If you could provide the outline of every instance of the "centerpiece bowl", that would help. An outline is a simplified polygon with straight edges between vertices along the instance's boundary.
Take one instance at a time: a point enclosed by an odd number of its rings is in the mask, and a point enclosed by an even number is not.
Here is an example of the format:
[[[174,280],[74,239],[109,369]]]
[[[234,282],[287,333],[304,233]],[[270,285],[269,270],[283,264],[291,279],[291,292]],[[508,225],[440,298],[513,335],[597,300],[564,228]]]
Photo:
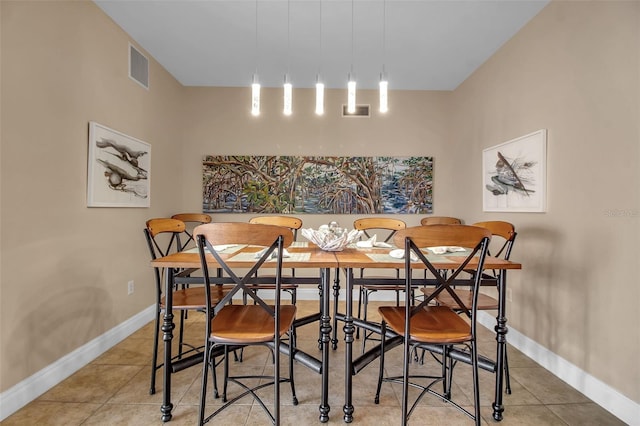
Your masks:
[[[350,244],[356,241],[360,238],[362,231],[356,230],[347,231],[346,229],[329,229],[325,227],[321,227],[320,229],[316,230],[309,228],[301,229],[301,234],[307,239],[325,251],[341,251]]]

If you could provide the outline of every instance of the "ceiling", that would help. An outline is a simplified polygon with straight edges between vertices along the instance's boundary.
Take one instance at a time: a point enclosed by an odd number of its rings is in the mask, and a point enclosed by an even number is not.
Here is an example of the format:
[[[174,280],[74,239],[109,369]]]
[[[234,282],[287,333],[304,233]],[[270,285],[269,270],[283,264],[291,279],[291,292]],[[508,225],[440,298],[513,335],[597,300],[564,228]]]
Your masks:
[[[263,87],[280,87],[287,72],[294,87],[314,87],[318,72],[327,88],[345,88],[349,71],[354,73],[359,88],[376,89],[381,71],[385,68],[391,90],[453,90],[460,84],[543,8],[549,0],[411,0],[234,0],[94,0],[96,4],[184,86],[248,87],[255,71]]]

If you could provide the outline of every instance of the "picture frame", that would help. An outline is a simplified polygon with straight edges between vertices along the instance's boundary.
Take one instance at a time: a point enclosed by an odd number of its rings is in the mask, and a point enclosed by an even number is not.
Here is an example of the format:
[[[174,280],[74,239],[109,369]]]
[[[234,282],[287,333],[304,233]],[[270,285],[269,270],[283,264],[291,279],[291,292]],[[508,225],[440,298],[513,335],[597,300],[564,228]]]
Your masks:
[[[483,150],[482,161],[482,179],[483,211],[490,212],[546,212],[546,152],[547,132],[545,128]]]
[[[205,155],[203,159],[203,213],[300,214],[431,214],[433,210],[433,157],[359,157],[347,156]]]
[[[87,207],[150,207],[150,181],[151,145],[145,142],[95,122],[91,121],[89,125],[88,156]]]

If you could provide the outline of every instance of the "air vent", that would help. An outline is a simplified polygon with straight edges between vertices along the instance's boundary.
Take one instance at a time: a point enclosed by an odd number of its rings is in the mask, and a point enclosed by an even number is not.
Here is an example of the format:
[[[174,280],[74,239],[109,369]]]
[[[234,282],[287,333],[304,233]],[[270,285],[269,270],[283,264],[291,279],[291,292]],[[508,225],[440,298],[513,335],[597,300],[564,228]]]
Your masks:
[[[148,58],[144,55],[131,44],[129,44],[129,77],[145,88],[149,90],[148,62]]]
[[[370,105],[356,105],[355,110],[355,112],[351,113],[350,114],[347,110],[347,105],[343,105],[342,108],[342,116],[345,117],[366,117],[366,118],[370,117]]]

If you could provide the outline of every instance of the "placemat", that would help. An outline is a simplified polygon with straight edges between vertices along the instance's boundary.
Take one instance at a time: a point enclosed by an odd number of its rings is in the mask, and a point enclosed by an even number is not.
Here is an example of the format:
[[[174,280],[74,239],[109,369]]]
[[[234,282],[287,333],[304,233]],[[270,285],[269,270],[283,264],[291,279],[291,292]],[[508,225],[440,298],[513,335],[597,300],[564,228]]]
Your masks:
[[[371,259],[376,262],[386,262],[399,263],[404,264],[404,258],[399,259],[391,256],[387,253],[367,253],[366,255]],[[441,255],[435,255],[427,252],[427,259],[432,262],[437,263],[457,263]],[[451,253],[447,253],[447,256],[453,254]]]
[[[301,262],[310,260],[311,253],[289,253],[289,257],[283,257],[283,263],[290,262]],[[256,261],[255,253],[251,253],[243,252],[229,258],[228,261],[231,262],[237,261],[240,262],[247,262]],[[277,259],[274,258],[267,261],[274,261]]]
[[[224,254],[228,254],[233,253],[245,247],[247,245],[233,244],[234,245],[229,244],[231,245],[218,246],[214,246],[214,250],[216,250],[216,252]],[[199,248],[195,247],[187,250],[184,250],[184,253],[198,253],[198,249]],[[208,252],[208,249],[205,250]]]

